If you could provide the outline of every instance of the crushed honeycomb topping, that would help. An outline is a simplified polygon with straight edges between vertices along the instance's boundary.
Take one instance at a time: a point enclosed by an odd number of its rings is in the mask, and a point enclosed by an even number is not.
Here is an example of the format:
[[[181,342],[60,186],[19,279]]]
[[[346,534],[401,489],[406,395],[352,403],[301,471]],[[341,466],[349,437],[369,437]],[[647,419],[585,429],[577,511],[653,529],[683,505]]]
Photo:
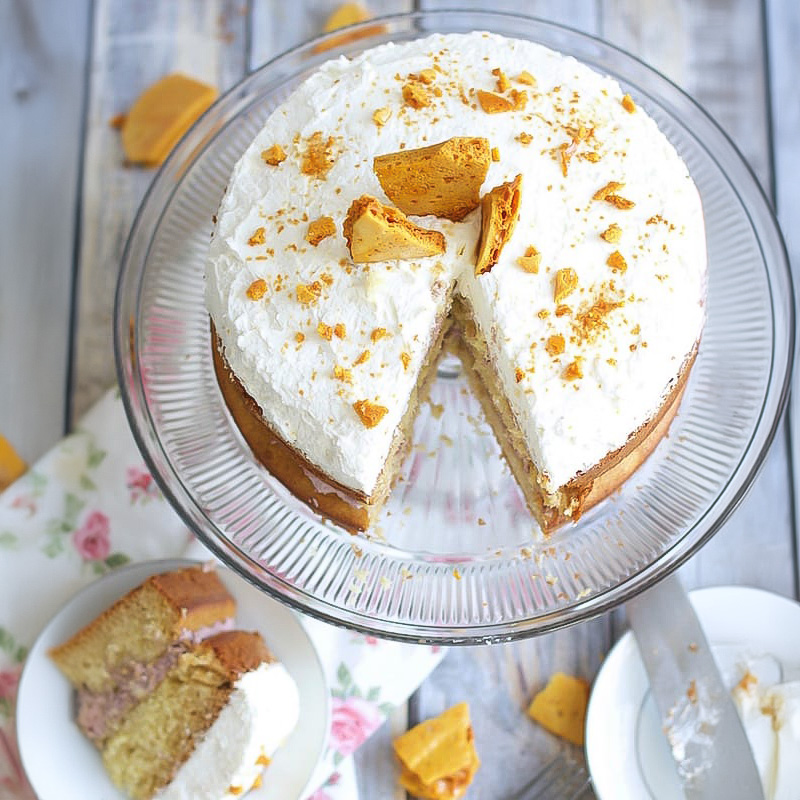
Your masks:
[[[329,216],[324,216],[315,220],[310,223],[305,237],[308,242],[315,247],[324,239],[336,233],[336,229],[333,218]]]
[[[244,788],[240,786],[230,785],[228,788],[228,793],[234,796],[237,796],[243,794]]]
[[[338,338],[343,340],[346,336],[346,328],[345,324],[341,323],[336,323],[333,327],[333,334]]]
[[[255,762],[257,766],[264,766],[264,767],[268,766],[272,762],[266,755],[262,753]]]
[[[372,342],[374,343],[383,338],[389,336],[388,331],[384,328],[380,327],[374,329],[371,333],[370,337]]]
[[[608,327],[606,317],[613,311],[624,304],[620,301],[610,301],[603,297],[599,297],[594,303],[578,313],[573,323],[573,327],[580,341],[593,341],[599,333]]]
[[[257,228],[248,240],[248,246],[255,246],[260,245],[265,243],[265,236],[266,232],[264,227],[262,226]]]
[[[535,87],[537,86],[537,82],[535,77],[532,74],[525,70],[522,70],[514,79],[515,81],[524,85]]]
[[[627,264],[625,259],[619,251],[616,250],[610,254],[606,262],[609,267],[613,270],[611,271],[623,273],[627,270]]]
[[[362,423],[365,427],[370,428],[376,427],[388,412],[388,408],[381,405],[372,403],[367,400],[359,400],[352,404],[354,409]]]
[[[622,234],[622,230],[618,224],[612,223],[607,229],[600,234],[600,237],[607,242],[612,243],[616,243],[620,241]]]
[[[337,159],[338,155],[336,151],[336,140],[332,135],[325,140],[321,131],[317,131],[306,141],[306,148],[301,161],[301,173],[307,175],[321,179],[325,178]]]
[[[508,79],[501,69],[496,68],[492,70],[492,74],[497,77],[497,90],[499,93],[503,93],[507,91],[511,86],[511,85]]]
[[[287,158],[287,154],[279,144],[275,144],[261,152],[261,159],[267,164],[271,166],[277,166]]]
[[[311,305],[317,302],[322,290],[321,284],[317,281],[315,281],[310,284],[299,284],[296,288],[296,295],[299,302],[305,305]]]
[[[500,153],[498,147],[491,147],[491,157],[492,161],[496,163],[500,161]]]
[[[533,138],[531,134],[526,132],[522,132],[514,138],[522,144],[526,146],[532,142]]]
[[[541,309],[541,310],[537,312],[537,316],[541,319],[545,319],[549,317],[551,312],[547,309]]]
[[[578,276],[574,269],[568,267],[557,270],[554,279],[554,303],[559,304],[577,288],[578,282]]]
[[[400,359],[403,365],[404,372],[406,371],[411,361],[411,355],[407,352],[403,351],[400,355]]]
[[[247,297],[255,301],[263,297],[267,290],[267,282],[263,279],[255,279],[250,285],[246,291]]]
[[[555,312],[555,316],[559,318],[563,316],[569,315],[573,312],[569,305],[561,304],[556,307]]]
[[[517,258],[517,263],[524,271],[535,274],[538,273],[541,260],[541,255],[535,247],[531,246],[526,248],[525,255]]]
[[[555,334],[548,337],[545,344],[545,348],[548,354],[552,357],[554,357],[563,353],[565,349],[565,341],[563,335],[559,334]]]
[[[332,285],[334,281],[333,276],[329,273],[325,272],[320,275],[320,279],[325,285],[330,286]]]
[[[301,332],[297,332],[294,337],[296,342],[299,344],[303,343],[305,340],[305,335]]]
[[[371,354],[369,349],[363,351],[357,358],[354,362],[354,365],[359,365],[364,363],[369,359]]]
[[[565,380],[572,381],[583,378],[583,375],[581,363],[582,359],[578,356],[574,361],[567,365],[563,372],[562,376]]]
[[[626,93],[622,98],[621,103],[623,107],[627,112],[632,113],[636,112],[636,107],[631,95]]]
[[[317,326],[317,331],[320,337],[328,341],[331,341],[333,336],[333,327],[325,324],[320,321]]]
[[[379,128],[386,124],[392,115],[392,110],[388,107],[384,107],[375,110],[372,116],[374,122]]]
[[[418,109],[429,106],[432,101],[430,92],[425,88],[416,83],[408,83],[402,87],[402,96],[406,105],[414,109]]]
[[[524,376],[524,372],[521,368],[517,367],[515,370],[515,379],[516,383],[520,383],[523,380]]]
[[[339,365],[335,365],[333,369],[333,375],[336,380],[346,383],[352,383],[352,375],[351,370],[345,368]]]

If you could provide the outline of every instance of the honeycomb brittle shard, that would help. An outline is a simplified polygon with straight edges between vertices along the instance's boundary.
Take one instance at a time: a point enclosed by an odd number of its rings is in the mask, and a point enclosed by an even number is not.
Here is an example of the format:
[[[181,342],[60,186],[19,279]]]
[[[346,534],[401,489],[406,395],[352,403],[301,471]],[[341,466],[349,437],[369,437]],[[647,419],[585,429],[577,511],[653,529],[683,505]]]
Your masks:
[[[491,150],[488,140],[478,137],[454,137],[440,143],[421,148],[379,155],[374,160],[374,171],[386,195],[403,213],[423,216],[432,215],[458,222],[479,205],[481,188],[491,161]]]
[[[366,263],[398,259],[402,260],[441,255],[446,249],[444,236],[439,232],[422,228],[414,224],[398,209],[383,205],[374,197],[363,195],[351,204],[344,222],[343,231],[352,259],[356,263]]]
[[[518,218],[521,193],[521,175],[517,175],[514,180],[499,185],[486,194],[481,200],[482,218],[480,237],[478,243],[475,270],[476,276],[489,272],[497,262],[504,246],[510,239]]]

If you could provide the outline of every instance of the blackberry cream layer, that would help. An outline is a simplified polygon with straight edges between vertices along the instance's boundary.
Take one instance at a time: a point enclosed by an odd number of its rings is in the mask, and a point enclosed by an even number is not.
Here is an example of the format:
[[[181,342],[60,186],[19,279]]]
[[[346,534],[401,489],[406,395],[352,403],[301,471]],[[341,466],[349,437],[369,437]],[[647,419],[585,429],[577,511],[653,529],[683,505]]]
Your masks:
[[[704,325],[706,250],[701,201],[687,168],[654,121],[611,79],[540,45],[484,33],[436,35],[327,62],[275,110],[236,166],[221,204],[206,270],[206,298],[212,324],[216,369],[228,407],[257,457],[309,506],[351,529],[366,529],[391,488],[408,446],[413,419],[447,335],[461,353],[503,450],[533,513],[547,533],[619,487],[665,433],[679,403]]]

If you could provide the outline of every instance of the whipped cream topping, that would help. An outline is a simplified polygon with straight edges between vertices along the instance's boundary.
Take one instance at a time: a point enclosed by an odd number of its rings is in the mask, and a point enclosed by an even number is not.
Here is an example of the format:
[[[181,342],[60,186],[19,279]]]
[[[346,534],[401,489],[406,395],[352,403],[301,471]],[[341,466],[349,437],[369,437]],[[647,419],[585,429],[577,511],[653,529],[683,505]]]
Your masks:
[[[266,763],[294,729],[299,715],[299,697],[296,684],[281,663],[269,663],[245,674],[237,681],[228,702],[187,760],[177,771],[171,783],[155,795],[159,800],[231,800],[244,794],[256,783]]]
[[[280,436],[337,482],[369,495],[377,481],[454,283],[474,314],[546,491],[553,491],[618,448],[658,411],[703,330],[706,256],[701,200],[684,164],[651,118],[625,100],[618,84],[574,60],[530,42],[474,33],[431,37],[399,45],[385,44],[350,61],[343,57],[326,63],[277,108],[236,166],[221,205],[206,272],[206,302],[230,367]],[[480,230],[480,209],[459,222],[414,216],[412,222],[444,232],[448,249],[439,257],[353,265],[340,229],[351,202],[365,193],[391,205],[372,170],[373,156],[438,143],[455,136],[485,136],[499,158],[490,165],[481,193],[522,174],[520,218],[493,271],[474,277],[475,249]],[[478,90],[512,96],[513,90],[527,94],[517,110],[488,114],[481,106]],[[338,232],[313,246],[305,240],[309,222],[331,216]],[[352,406],[364,400],[388,409],[378,424],[368,429]],[[572,269],[578,286],[558,303],[553,297],[557,273]],[[516,263],[531,246],[541,255],[538,273],[528,272]],[[402,89],[413,82],[428,104],[417,108],[405,103]],[[279,144],[287,158],[271,166],[261,154]],[[300,302],[297,287],[315,285],[313,302]],[[255,301],[246,292],[259,279],[267,291]],[[511,87],[504,90],[493,70],[501,70]],[[592,199],[613,181],[609,199]],[[338,324],[345,335],[320,335]]]
[[[766,800],[796,800],[800,791],[800,681],[793,681],[765,686],[751,673],[747,672],[744,678],[734,689],[732,694],[753,752],[764,790]]]

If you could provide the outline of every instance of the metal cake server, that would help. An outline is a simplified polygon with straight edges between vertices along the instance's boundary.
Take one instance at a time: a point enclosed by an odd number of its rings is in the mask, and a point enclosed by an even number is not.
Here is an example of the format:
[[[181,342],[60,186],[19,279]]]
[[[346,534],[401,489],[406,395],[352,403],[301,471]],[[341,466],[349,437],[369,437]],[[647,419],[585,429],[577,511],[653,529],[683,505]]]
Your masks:
[[[687,595],[677,577],[673,574],[626,604],[626,612],[648,675],[653,694],[687,800],[764,800],[763,790],[750,746],[731,697],[723,682],[697,617]]]

